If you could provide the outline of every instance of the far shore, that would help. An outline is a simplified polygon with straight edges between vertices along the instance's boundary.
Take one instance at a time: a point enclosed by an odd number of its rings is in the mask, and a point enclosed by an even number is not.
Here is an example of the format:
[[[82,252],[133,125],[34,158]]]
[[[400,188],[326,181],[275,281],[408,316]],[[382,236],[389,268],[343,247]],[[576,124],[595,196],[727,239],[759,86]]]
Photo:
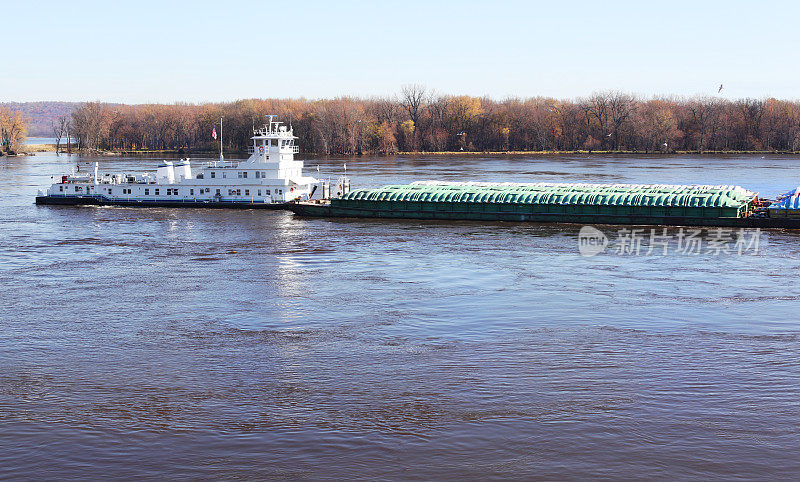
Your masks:
[[[713,155],[800,155],[800,151],[720,150],[689,151],[685,150],[663,151],[607,150],[573,150],[569,151],[555,150],[546,150],[542,151],[403,151],[387,154],[377,152],[373,153],[351,154],[331,154],[327,155],[309,152],[303,154],[321,157],[343,157],[354,158],[368,156],[413,156],[417,155],[434,156],[509,156],[532,155],[536,156],[549,155],[696,155],[706,156]],[[77,149],[76,145],[72,144],[69,149],[74,153],[97,155],[143,155],[152,154],[187,155],[203,155],[214,156],[218,155],[218,150],[192,149],[178,149],[148,150],[144,149],[98,150]],[[56,152],[56,144],[31,144],[25,146],[16,154],[20,156],[41,152]],[[229,151],[229,154],[246,155],[248,151]],[[67,146],[63,143],[59,149],[59,153],[67,153]]]

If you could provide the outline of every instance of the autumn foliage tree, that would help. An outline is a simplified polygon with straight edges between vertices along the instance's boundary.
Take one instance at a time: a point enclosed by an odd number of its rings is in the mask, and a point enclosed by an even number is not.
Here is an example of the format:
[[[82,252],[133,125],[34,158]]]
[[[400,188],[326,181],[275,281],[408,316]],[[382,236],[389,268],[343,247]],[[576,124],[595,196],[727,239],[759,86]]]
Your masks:
[[[26,137],[27,129],[27,121],[21,113],[7,108],[0,108],[0,151],[7,153],[13,153],[17,151]]]
[[[122,150],[212,150],[217,147],[210,135],[213,126],[224,118],[223,142],[226,150],[243,151],[249,146],[253,128],[264,124],[266,114],[276,114],[280,120],[291,124],[303,151],[329,155],[351,155],[370,152],[388,154],[404,151],[560,151],[597,150],[642,152],[767,150],[788,151],[800,149],[800,103],[776,99],[668,98],[641,99],[622,92],[598,92],[586,98],[563,100],[545,97],[496,99],[459,95],[434,95],[422,85],[404,86],[398,97],[366,98],[341,97],[332,99],[248,99],[225,103],[124,105],[93,102],[83,104],[73,112],[72,125],[80,146],[85,149]]]

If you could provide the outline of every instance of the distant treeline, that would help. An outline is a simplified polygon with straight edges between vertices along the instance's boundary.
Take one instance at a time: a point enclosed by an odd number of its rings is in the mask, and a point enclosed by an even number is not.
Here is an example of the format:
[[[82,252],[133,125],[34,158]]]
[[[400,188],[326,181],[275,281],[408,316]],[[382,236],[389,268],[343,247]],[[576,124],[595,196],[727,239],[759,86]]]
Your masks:
[[[265,114],[276,114],[279,120],[292,124],[302,150],[322,154],[392,153],[402,151],[556,151],[602,150],[660,152],[680,150],[701,151],[800,151],[800,103],[769,98],[729,100],[718,97],[641,99],[625,93],[601,92],[584,99],[564,100],[540,97],[523,99],[513,98],[500,101],[482,97],[435,95],[420,86],[406,86],[397,97],[386,98],[288,99],[254,99],[212,104],[126,105],[93,102],[82,104],[72,113],[71,132],[82,148],[112,150],[199,150],[216,148],[210,134],[220,117],[224,118],[223,140],[226,150],[243,150],[249,145],[253,127],[265,123]]]
[[[41,137],[53,137],[53,126],[59,118],[70,115],[80,104],[76,102],[65,102],[39,101],[37,102],[12,102],[0,103],[0,110],[5,108],[14,112],[20,113],[27,121],[27,134],[30,136]]]

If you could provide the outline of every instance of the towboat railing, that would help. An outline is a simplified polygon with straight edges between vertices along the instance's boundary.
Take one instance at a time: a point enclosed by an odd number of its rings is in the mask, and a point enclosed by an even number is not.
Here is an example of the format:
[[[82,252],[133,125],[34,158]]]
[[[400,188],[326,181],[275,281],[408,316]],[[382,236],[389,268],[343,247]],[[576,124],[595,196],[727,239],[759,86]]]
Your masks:
[[[265,147],[264,153],[268,154],[287,153],[284,151],[286,150],[282,151],[278,148],[274,148],[270,149]],[[285,147],[284,149],[289,149],[291,153],[299,153],[299,146],[290,146],[287,148]],[[253,154],[256,152],[256,148],[253,146],[248,146],[248,154]]]
[[[231,167],[237,167],[239,164],[239,162],[227,161],[214,161],[207,163],[203,164],[203,167],[224,168]]]

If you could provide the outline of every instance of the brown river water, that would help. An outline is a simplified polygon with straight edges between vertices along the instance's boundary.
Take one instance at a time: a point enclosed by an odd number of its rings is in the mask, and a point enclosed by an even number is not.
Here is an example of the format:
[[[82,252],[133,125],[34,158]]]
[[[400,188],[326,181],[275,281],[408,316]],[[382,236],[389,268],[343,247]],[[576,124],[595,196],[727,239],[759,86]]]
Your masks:
[[[35,193],[76,162],[100,161],[102,171],[153,169],[157,160],[137,158],[84,158],[42,154],[0,162],[0,478],[54,479],[111,477],[176,478],[441,479],[534,478],[797,478],[800,466],[800,232],[763,231],[757,253],[627,254],[610,250],[590,258],[578,254],[578,226],[513,223],[303,219],[282,211],[111,208],[34,206]],[[800,185],[800,160],[792,157],[423,157],[322,159],[307,162],[310,174],[337,175],[345,161],[354,187],[431,179],[502,181],[566,181],[739,184],[770,196]]]

